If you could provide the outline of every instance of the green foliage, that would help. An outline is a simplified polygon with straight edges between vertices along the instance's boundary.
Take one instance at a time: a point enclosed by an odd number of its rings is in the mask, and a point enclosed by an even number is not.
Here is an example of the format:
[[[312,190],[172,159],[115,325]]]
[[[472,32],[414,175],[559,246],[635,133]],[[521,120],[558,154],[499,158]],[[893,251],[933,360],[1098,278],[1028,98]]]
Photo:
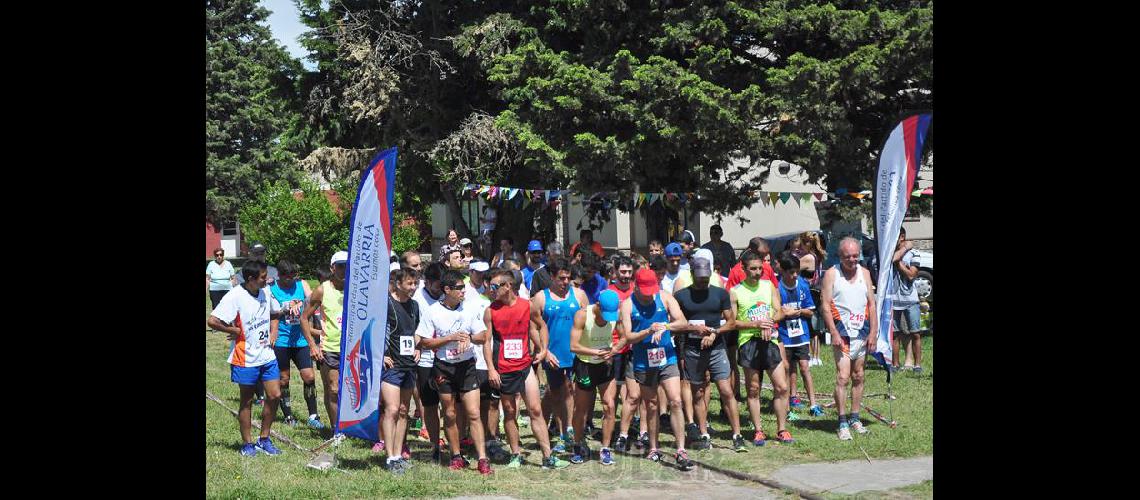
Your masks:
[[[296,121],[297,96],[294,92],[292,80],[300,69],[299,62],[290,58],[284,48],[275,43],[268,28],[262,25],[269,13],[253,0],[207,0],[206,5],[206,151],[206,218],[216,223],[232,219],[244,203],[253,198],[258,188],[267,182],[282,180],[296,183],[295,151],[283,135]]]
[[[327,268],[329,258],[335,251],[347,249],[349,232],[348,219],[350,211],[338,213],[314,183],[303,183],[301,200],[296,199],[288,183],[280,181],[275,184],[265,186],[252,203],[247,204],[241,209],[238,218],[247,241],[257,241],[267,245],[267,259],[271,264],[285,257],[301,267],[303,275],[310,276],[319,268]]]

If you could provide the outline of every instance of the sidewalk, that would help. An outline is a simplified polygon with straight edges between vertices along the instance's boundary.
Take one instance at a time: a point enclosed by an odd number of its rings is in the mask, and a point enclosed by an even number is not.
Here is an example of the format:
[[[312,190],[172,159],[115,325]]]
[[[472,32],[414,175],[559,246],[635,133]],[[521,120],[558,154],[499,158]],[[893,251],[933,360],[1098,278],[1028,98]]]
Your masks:
[[[780,483],[817,493],[856,493],[869,490],[887,490],[918,483],[933,479],[933,456],[906,459],[874,460],[869,465],[866,460],[853,460],[840,462],[804,464],[789,466],[777,470],[771,477]]]

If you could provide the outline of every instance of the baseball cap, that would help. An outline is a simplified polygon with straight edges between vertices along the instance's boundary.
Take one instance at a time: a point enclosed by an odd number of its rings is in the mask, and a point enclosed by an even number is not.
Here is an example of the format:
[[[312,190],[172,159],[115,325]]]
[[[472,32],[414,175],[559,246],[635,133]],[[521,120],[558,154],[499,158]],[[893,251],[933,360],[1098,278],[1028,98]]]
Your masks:
[[[340,263],[347,263],[348,255],[347,251],[338,251],[331,257],[330,265],[334,265]]]
[[[488,263],[484,261],[472,261],[469,266],[470,270],[475,271],[481,272],[485,272],[489,271],[490,267]]]
[[[656,274],[651,269],[645,268],[640,268],[635,274],[635,284],[639,292],[644,295],[654,295],[660,291],[660,287]]]
[[[694,259],[702,258],[707,260],[711,265],[714,261],[714,257],[711,250],[704,248],[696,250],[693,254]]]
[[[712,273],[712,267],[710,261],[700,257],[697,257],[693,260],[691,268],[693,277],[710,277]]]
[[[677,241],[691,244],[696,242],[695,236],[691,230],[684,230],[678,237]]]
[[[460,246],[461,245],[467,245],[472,244],[472,240],[471,240],[468,238],[464,238],[459,241]]]
[[[667,245],[664,250],[665,255],[668,257],[678,256],[678,257],[683,255],[683,248],[677,242],[672,242]]]
[[[598,295],[598,303],[601,310],[603,320],[608,321],[617,321],[618,317],[618,312],[620,304],[620,296],[613,290],[606,289]]]
[[[266,246],[260,243],[256,243],[252,247],[251,246],[249,251],[252,253],[263,253],[267,251]]]
[[[528,243],[527,252],[539,252],[543,251],[542,243],[538,240],[532,240]]]

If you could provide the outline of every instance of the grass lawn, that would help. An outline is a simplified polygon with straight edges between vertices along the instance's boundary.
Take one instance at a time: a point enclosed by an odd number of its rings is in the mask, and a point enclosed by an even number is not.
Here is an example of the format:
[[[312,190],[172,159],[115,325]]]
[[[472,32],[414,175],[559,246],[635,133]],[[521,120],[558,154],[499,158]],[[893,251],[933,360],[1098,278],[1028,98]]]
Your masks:
[[[378,496],[444,497],[462,495],[509,495],[521,498],[562,498],[592,496],[620,488],[639,488],[655,482],[665,487],[697,481],[704,477],[699,471],[686,473],[642,459],[616,454],[617,465],[606,468],[595,459],[560,471],[543,471],[537,465],[542,456],[527,427],[522,427],[524,453],[530,453],[526,465],[517,472],[495,463],[495,474],[485,480],[473,469],[457,473],[429,463],[431,449],[428,443],[409,436],[414,466],[404,477],[394,478],[381,469],[383,458],[370,454],[371,443],[349,438],[337,450],[338,470],[323,472],[303,467],[312,456],[275,439],[283,455],[246,458],[239,456],[240,436],[235,417],[216,403],[206,400],[207,495],[211,497],[353,497]],[[932,422],[933,340],[924,338],[924,375],[902,374],[894,378],[894,416],[899,425],[893,431],[863,411],[869,434],[856,436],[855,441],[840,442],[836,436],[836,409],[828,408],[824,416],[812,419],[801,410],[802,420],[790,424],[796,444],[782,445],[770,441],[766,446],[738,454],[728,449],[730,437],[728,422],[712,417],[714,449],[689,452],[694,460],[763,477],[788,464],[865,458],[860,445],[872,459],[929,455],[933,453]],[[235,410],[239,407],[238,387],[230,381],[226,357],[230,346],[222,333],[206,332],[206,388]],[[328,430],[317,432],[302,424],[294,428],[284,425],[279,414],[273,428],[309,450],[331,437]],[[821,365],[812,369],[817,393],[830,393],[834,387],[834,367]],[[932,481],[884,493],[884,498],[933,497]],[[886,393],[885,372],[876,368],[867,370],[867,394]],[[771,410],[770,391],[762,391],[762,420],[766,433],[773,438],[776,424]],[[674,441],[670,433],[662,433],[661,447],[671,465]],[[293,406],[304,411],[298,373],[294,373]],[[887,402],[879,396],[865,401],[889,419]],[[745,406],[741,405],[742,421],[747,439],[752,436]],[[710,415],[719,412],[719,397],[714,389]],[[328,423],[318,384],[318,399],[322,420]],[[254,421],[260,421],[261,407],[254,406]],[[592,439],[589,444],[595,453],[601,445]],[[594,407],[598,425],[601,419],[600,405]],[[345,481],[349,477],[368,480]],[[825,361],[832,358],[825,350]]]

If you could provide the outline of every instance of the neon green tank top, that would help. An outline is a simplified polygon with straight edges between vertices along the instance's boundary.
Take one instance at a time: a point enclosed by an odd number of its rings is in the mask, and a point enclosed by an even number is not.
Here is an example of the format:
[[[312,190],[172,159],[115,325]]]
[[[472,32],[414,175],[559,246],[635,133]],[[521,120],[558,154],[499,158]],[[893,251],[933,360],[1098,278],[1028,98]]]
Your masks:
[[[340,325],[342,320],[343,304],[343,291],[336,289],[329,280],[321,284],[323,289],[322,306],[322,324],[325,334],[321,341],[322,351],[336,353],[340,353],[341,331]]]
[[[593,306],[586,307],[586,324],[580,342],[583,346],[595,349],[602,349],[613,346],[613,330],[616,325],[616,321],[605,322],[603,326],[596,326]],[[593,364],[598,364],[604,361],[600,358],[580,354],[576,357],[583,362]]]
[[[763,317],[773,318],[772,303],[773,288],[769,280],[760,279],[755,288],[749,288],[746,282],[742,282],[732,289],[736,296],[738,310],[736,319],[742,321],[756,321]],[[754,336],[760,336],[760,330],[755,328],[739,329],[739,345],[743,345]],[[777,343],[778,335],[773,335],[771,341]]]

